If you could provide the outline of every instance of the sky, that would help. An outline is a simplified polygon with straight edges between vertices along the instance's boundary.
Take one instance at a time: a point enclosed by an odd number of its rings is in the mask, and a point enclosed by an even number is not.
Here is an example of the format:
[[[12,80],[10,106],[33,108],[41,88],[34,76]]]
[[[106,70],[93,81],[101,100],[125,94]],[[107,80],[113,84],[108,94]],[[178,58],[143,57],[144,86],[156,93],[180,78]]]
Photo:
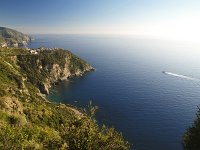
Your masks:
[[[179,40],[190,40],[192,41],[200,39],[200,0],[1,0],[0,15],[0,26],[10,27],[28,34],[122,34],[157,37]]]

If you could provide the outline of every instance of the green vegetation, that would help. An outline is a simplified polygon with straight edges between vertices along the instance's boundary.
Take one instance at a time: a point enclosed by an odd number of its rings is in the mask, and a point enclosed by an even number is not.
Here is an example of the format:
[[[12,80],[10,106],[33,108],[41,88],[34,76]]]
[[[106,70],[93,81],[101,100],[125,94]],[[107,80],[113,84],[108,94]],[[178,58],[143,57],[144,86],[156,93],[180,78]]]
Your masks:
[[[26,35],[25,35],[22,33],[15,30],[3,27],[0,27],[0,47],[1,45],[1,44],[6,42],[7,46],[16,46],[15,44],[19,45],[20,46],[26,45],[30,40],[30,37]]]
[[[92,69],[90,65],[70,52],[62,49],[59,49],[54,51],[46,50],[41,51],[39,54],[35,55],[30,54],[22,55],[21,54],[17,55],[18,63],[21,69],[21,72],[26,76],[27,80],[36,86],[41,90],[41,92],[45,93],[45,86],[49,86],[49,85],[54,83],[61,79],[65,79],[72,75],[78,74],[79,73],[83,73],[88,70]]]
[[[188,150],[200,150],[200,110],[198,107],[198,111],[196,121],[195,119],[193,126],[188,129],[183,138],[184,146],[185,149]]]
[[[2,37],[0,37],[0,43],[6,42],[4,41],[6,40]]]
[[[91,66],[68,51],[61,50],[53,51],[43,51],[37,55],[31,54],[24,49],[10,48],[0,48],[0,149],[10,150],[27,149],[41,149],[54,150],[58,149],[63,150],[69,149],[70,150],[124,150],[129,149],[129,144],[123,139],[122,135],[113,128],[108,128],[105,126],[100,127],[95,120],[94,117],[97,107],[93,107],[90,102],[87,109],[78,109],[72,106],[66,105],[64,104],[50,103],[40,91],[39,89],[40,83],[47,83],[50,79],[52,83],[64,76],[62,69],[67,70],[67,75],[82,71],[86,71]]]

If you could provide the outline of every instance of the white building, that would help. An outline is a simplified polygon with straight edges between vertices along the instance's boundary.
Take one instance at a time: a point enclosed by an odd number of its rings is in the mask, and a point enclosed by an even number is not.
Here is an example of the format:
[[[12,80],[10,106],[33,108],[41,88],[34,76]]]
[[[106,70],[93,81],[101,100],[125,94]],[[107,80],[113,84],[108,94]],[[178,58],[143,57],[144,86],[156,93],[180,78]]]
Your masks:
[[[30,50],[30,53],[33,54],[37,54],[39,53],[35,50]]]

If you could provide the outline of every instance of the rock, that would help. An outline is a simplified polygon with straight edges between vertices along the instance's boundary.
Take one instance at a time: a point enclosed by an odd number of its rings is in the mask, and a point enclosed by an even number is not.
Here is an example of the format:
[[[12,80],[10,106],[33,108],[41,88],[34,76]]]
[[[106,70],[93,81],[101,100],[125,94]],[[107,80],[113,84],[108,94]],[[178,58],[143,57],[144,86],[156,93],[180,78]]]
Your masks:
[[[26,73],[27,75],[28,81],[32,81],[34,85],[38,86],[39,89],[41,93],[45,94],[49,94],[49,89],[51,86],[56,84],[61,81],[66,80],[71,77],[76,76],[81,76],[85,73],[94,69],[90,64],[74,55],[70,52],[66,50],[61,49],[57,49],[56,51],[49,50],[48,48],[43,48],[43,50],[39,52],[39,55],[30,55],[30,57],[29,57],[22,55],[18,56],[18,64],[23,70],[23,72],[28,72]],[[32,72],[36,72],[36,76],[32,76],[31,74]],[[40,82],[35,82],[35,81],[39,81]]]
[[[22,47],[27,45],[31,40],[31,38],[29,36],[15,30],[4,27],[0,27],[0,47]]]
[[[49,92],[49,88],[51,87],[46,84],[43,84],[39,86],[39,89],[42,94],[47,94],[48,96]]]

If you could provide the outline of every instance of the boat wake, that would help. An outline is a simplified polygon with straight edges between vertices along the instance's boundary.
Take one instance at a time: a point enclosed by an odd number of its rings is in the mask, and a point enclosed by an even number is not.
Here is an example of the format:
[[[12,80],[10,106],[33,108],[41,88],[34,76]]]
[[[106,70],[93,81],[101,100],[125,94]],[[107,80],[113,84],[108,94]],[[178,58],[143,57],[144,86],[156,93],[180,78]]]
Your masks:
[[[164,72],[164,74],[176,77],[188,80],[196,81],[200,81],[200,79],[195,78],[187,76],[174,73],[170,72],[162,71],[163,74]]]

